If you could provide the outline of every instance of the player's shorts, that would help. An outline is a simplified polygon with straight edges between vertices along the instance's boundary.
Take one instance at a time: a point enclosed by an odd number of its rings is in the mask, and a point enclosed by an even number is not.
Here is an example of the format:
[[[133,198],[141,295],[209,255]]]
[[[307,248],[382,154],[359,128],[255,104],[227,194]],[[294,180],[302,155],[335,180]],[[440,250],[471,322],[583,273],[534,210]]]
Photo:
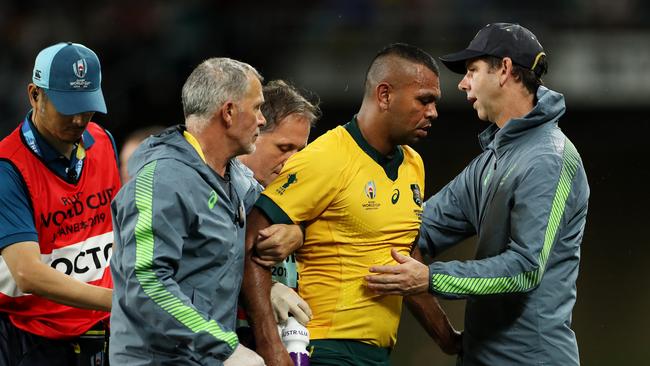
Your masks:
[[[336,339],[318,339],[311,341],[308,348],[311,352],[310,363],[311,366],[390,366],[390,349],[378,347],[354,340]]]

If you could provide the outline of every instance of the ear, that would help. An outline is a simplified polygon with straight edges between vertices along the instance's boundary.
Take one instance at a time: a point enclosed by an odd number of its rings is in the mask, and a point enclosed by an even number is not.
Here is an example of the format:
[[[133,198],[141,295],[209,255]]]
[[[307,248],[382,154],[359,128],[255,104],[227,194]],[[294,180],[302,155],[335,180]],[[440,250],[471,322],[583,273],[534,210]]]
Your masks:
[[[392,87],[389,83],[385,82],[380,82],[376,87],[376,96],[379,107],[381,111],[386,111],[390,107]]]
[[[39,97],[39,93],[38,88],[35,84],[31,83],[29,83],[27,87],[28,97],[28,99],[32,108],[32,109],[36,110],[37,102]]]
[[[499,71],[499,78],[500,86],[503,86],[510,77],[512,77],[513,64],[511,58],[507,57],[506,57],[502,59],[501,63],[501,67]]]
[[[230,128],[232,126],[233,122],[233,117],[235,113],[235,106],[233,102],[229,100],[222,105],[222,106],[219,110],[219,112],[222,118],[225,123],[226,128]]]

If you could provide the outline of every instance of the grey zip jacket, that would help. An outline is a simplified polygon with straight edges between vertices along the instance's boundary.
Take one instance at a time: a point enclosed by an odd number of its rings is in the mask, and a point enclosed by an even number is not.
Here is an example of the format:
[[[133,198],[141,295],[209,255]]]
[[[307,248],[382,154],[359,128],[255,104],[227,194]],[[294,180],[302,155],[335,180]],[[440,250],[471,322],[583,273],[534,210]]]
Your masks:
[[[223,179],[207,165],[183,136],[184,127],[178,126],[145,140],[132,156],[129,171],[134,178],[123,187],[112,203],[115,242],[111,265],[114,287],[111,318],[110,361],[112,365],[221,365],[231,354],[239,342],[235,332],[236,306],[243,273],[244,231],[244,201],[248,195],[257,196],[260,188],[252,184],[237,161],[229,162],[230,183]]]
[[[575,301],[581,242],[584,231],[588,206],[589,188],[581,159],[575,147],[558,127],[558,120],[565,112],[564,96],[541,86],[537,93],[537,103],[529,114],[520,119],[511,120],[500,130],[495,124],[486,129],[479,137],[483,152],[438,193],[426,202],[421,229],[419,245],[424,253],[433,256],[468,237],[478,235],[476,259],[467,261],[434,262],[429,266],[430,291],[444,298],[467,298],[461,365],[579,365],[579,356],[575,335],[571,328],[571,314]]]

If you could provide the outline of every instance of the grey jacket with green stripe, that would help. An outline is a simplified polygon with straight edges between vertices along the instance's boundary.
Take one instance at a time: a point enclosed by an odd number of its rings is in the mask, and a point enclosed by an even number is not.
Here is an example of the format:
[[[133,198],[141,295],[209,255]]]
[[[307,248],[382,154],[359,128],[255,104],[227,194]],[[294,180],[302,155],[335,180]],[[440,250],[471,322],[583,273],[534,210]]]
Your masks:
[[[541,86],[537,93],[538,102],[530,113],[521,119],[511,120],[500,130],[493,124],[479,136],[484,151],[441,191],[427,201],[424,211],[419,244],[424,253],[433,256],[468,237],[478,235],[476,259],[467,261],[434,262],[430,266],[430,289],[434,294],[449,298],[467,298],[463,347],[462,365],[579,365],[579,357],[575,335],[571,328],[571,314],[575,301],[581,242],[586,220],[589,192],[586,175],[578,152],[558,126],[558,120],[565,112],[564,96]]]
[[[239,343],[235,333],[236,305],[243,273],[244,227],[238,223],[238,211],[248,195],[258,196],[260,187],[251,184],[238,163],[230,161],[230,191],[227,183],[205,164],[194,149],[182,136],[182,127],[175,127],[144,141],[132,157],[129,169],[134,178],[125,185],[112,203],[115,244],[111,264],[114,288],[111,322],[110,362],[115,365],[221,365]]]

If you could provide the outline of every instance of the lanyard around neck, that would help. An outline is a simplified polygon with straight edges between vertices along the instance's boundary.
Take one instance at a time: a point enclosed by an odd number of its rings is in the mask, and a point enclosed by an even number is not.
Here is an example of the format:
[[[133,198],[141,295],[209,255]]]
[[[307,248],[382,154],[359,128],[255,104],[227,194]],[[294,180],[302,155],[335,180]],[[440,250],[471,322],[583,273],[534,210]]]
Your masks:
[[[31,127],[30,119],[30,113],[25,118],[21,127],[21,132],[29,148],[37,155],[43,159],[43,154],[38,145],[35,134]],[[83,142],[83,137],[80,142],[75,144],[73,151],[74,154],[70,157],[70,167],[66,168],[66,173],[72,167],[76,173],[76,177],[80,176],[83,165],[86,155],[86,151]]]

